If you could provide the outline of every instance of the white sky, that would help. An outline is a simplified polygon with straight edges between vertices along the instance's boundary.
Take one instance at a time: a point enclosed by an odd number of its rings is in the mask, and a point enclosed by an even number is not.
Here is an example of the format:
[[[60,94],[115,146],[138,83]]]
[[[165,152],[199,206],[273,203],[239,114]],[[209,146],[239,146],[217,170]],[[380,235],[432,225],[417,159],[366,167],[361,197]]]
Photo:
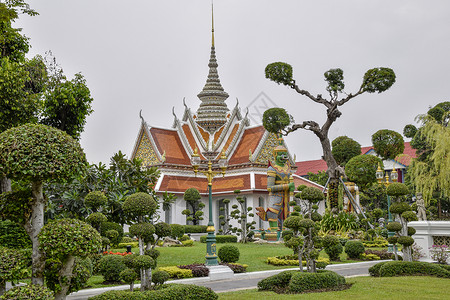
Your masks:
[[[450,69],[450,1],[387,0],[379,1],[344,0],[312,1],[286,0],[280,1],[258,0],[215,0],[214,7],[216,52],[219,65],[218,70],[222,85],[230,95],[227,101],[229,109],[233,108],[238,97],[243,111],[246,106],[250,106],[250,113],[255,121],[264,102],[258,96],[262,92],[278,106],[286,108],[296,121],[315,120],[321,123],[325,120],[325,107],[315,103],[284,86],[280,86],[264,78],[264,68],[268,63],[279,61],[290,63],[294,69],[294,76],[299,86],[313,93],[327,95],[323,73],[331,68],[343,68],[347,92],[356,92],[366,70],[375,67],[391,67],[397,75],[397,83],[383,94],[365,94],[353,99],[341,108],[343,115],[331,128],[330,140],[344,134],[356,140],[363,146],[371,145],[371,135],[379,129],[391,129],[401,132],[405,125],[413,122],[416,116],[427,111],[428,107],[449,99]],[[169,128],[174,120],[171,112],[173,105],[178,118],[183,117],[183,97],[194,112],[200,103],[197,97],[206,81],[211,41],[211,2],[207,0],[124,1],[110,0],[28,0],[29,4],[41,14],[35,17],[24,16],[16,23],[31,40],[30,56],[51,50],[68,77],[79,71],[84,75],[92,95],[94,112],[88,119],[81,141],[90,163],[107,162],[118,149],[130,156],[140,125],[139,110],[150,125]],[[288,148],[301,160],[319,159],[322,153],[318,139],[310,131],[298,130],[287,137]]]

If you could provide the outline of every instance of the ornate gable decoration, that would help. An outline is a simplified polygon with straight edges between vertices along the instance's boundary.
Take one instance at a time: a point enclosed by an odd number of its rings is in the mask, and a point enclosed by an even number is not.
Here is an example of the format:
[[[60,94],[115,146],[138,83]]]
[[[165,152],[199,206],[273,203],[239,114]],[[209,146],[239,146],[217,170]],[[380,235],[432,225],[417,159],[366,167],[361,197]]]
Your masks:
[[[147,166],[159,164],[160,162],[156,153],[151,144],[151,142],[144,130],[141,130],[141,133],[134,157],[139,159],[142,160],[143,165]]]
[[[269,160],[273,160],[273,150],[277,145],[278,147],[278,142],[276,134],[266,132],[267,136],[266,140],[265,141],[262,145],[258,152],[255,151],[255,155],[253,155],[253,156],[257,155],[253,162],[255,163],[267,165],[269,161]]]

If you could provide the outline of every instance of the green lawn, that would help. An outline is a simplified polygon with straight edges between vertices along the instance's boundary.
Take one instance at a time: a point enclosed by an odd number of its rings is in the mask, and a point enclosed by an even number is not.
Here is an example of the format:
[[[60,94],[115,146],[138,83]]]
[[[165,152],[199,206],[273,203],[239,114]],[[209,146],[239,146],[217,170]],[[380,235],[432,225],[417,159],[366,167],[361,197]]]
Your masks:
[[[239,263],[248,265],[247,271],[250,272],[266,270],[281,269],[287,268],[289,266],[277,266],[269,265],[265,263],[266,258],[276,256],[293,254],[292,250],[286,247],[282,244],[276,244],[272,243],[266,244],[257,244],[249,243],[245,244],[237,243],[231,243],[229,244],[217,244],[217,252],[223,245],[233,245],[239,248],[240,256]],[[198,263],[205,263],[206,247],[206,243],[194,242],[194,246],[190,247],[161,247],[157,248],[161,254],[158,260],[158,266],[171,266]],[[335,263],[350,263],[355,261],[351,260],[347,260],[347,255],[343,252],[341,255],[341,262],[332,262]],[[327,254],[322,250],[320,257],[328,258]],[[124,253],[124,249],[112,249],[113,252],[119,251]],[[138,253],[138,249],[136,248],[131,249],[134,253]]]
[[[422,276],[415,277],[386,277],[382,278],[366,277],[358,277],[346,279],[348,283],[354,283],[350,289],[336,292],[332,292],[301,294],[282,295],[271,292],[260,292],[256,290],[243,290],[235,292],[219,293],[219,300],[250,299],[256,299],[261,300],[268,299],[272,300],[285,299],[325,299],[323,300],[332,299],[394,299],[399,300],[403,299],[407,300],[420,299],[450,299],[450,279]]]

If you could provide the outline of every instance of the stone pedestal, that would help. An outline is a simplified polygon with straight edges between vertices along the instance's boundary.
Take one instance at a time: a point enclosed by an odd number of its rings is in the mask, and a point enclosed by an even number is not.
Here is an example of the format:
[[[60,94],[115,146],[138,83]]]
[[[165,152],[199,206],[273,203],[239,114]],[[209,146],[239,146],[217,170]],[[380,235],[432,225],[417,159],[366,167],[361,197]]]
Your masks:
[[[218,265],[216,266],[208,266],[209,270],[209,279],[211,280],[215,280],[230,279],[234,277],[234,273],[228,266]]]
[[[408,227],[412,227],[416,230],[416,234],[412,236],[418,246],[419,246],[423,249],[422,251],[425,255],[425,257],[419,260],[423,261],[432,262],[430,252],[430,248],[435,244],[442,243],[442,241],[449,246],[450,242],[450,221],[414,221],[408,223]]]

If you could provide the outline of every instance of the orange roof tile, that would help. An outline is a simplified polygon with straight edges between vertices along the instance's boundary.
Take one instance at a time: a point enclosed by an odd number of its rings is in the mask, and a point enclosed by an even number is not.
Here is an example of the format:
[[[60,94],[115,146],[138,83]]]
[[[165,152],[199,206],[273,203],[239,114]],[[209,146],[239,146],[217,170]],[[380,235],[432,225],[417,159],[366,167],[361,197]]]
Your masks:
[[[223,131],[225,127],[226,126],[222,126],[216,133],[215,131],[214,138],[214,144],[216,143]]]
[[[250,129],[246,129],[240,141],[229,162],[229,164],[239,164],[244,163],[249,161],[249,150],[254,152],[265,132],[265,128],[261,125]]]
[[[209,133],[203,130],[203,128],[201,126],[197,125],[197,127],[199,130],[199,131],[205,142],[208,142],[209,138]]]
[[[233,140],[234,136],[235,136],[237,131],[239,127],[239,124],[235,124],[231,132],[229,137],[224,146],[222,151],[227,151],[228,148]]]
[[[166,191],[184,193],[187,189],[192,188],[198,189],[200,193],[207,193],[207,189],[208,185],[206,178],[200,177],[177,176],[169,175],[165,175],[163,179],[159,188],[160,191]],[[250,189],[250,175],[246,173],[246,175],[228,176],[224,178],[220,177],[214,178],[213,180],[212,193],[224,192],[228,192],[232,193],[235,189],[246,190]]]
[[[326,163],[324,160],[320,159],[321,160],[314,160],[308,161],[296,162],[297,169],[298,170],[294,173],[300,176],[304,176],[308,174],[308,172],[317,173],[320,171],[326,171],[328,168]]]
[[[161,154],[166,153],[166,158],[165,162],[168,163],[173,164],[190,165],[190,160],[182,144],[177,131],[170,130],[157,128],[151,128],[150,132],[154,140],[158,150]]]
[[[191,149],[195,150],[196,148],[199,149],[201,148],[196,144],[195,139],[191,131],[189,126],[187,124],[183,124],[182,127],[183,131],[186,136],[186,137],[191,148]],[[199,153],[201,159],[205,159],[201,153]]]

